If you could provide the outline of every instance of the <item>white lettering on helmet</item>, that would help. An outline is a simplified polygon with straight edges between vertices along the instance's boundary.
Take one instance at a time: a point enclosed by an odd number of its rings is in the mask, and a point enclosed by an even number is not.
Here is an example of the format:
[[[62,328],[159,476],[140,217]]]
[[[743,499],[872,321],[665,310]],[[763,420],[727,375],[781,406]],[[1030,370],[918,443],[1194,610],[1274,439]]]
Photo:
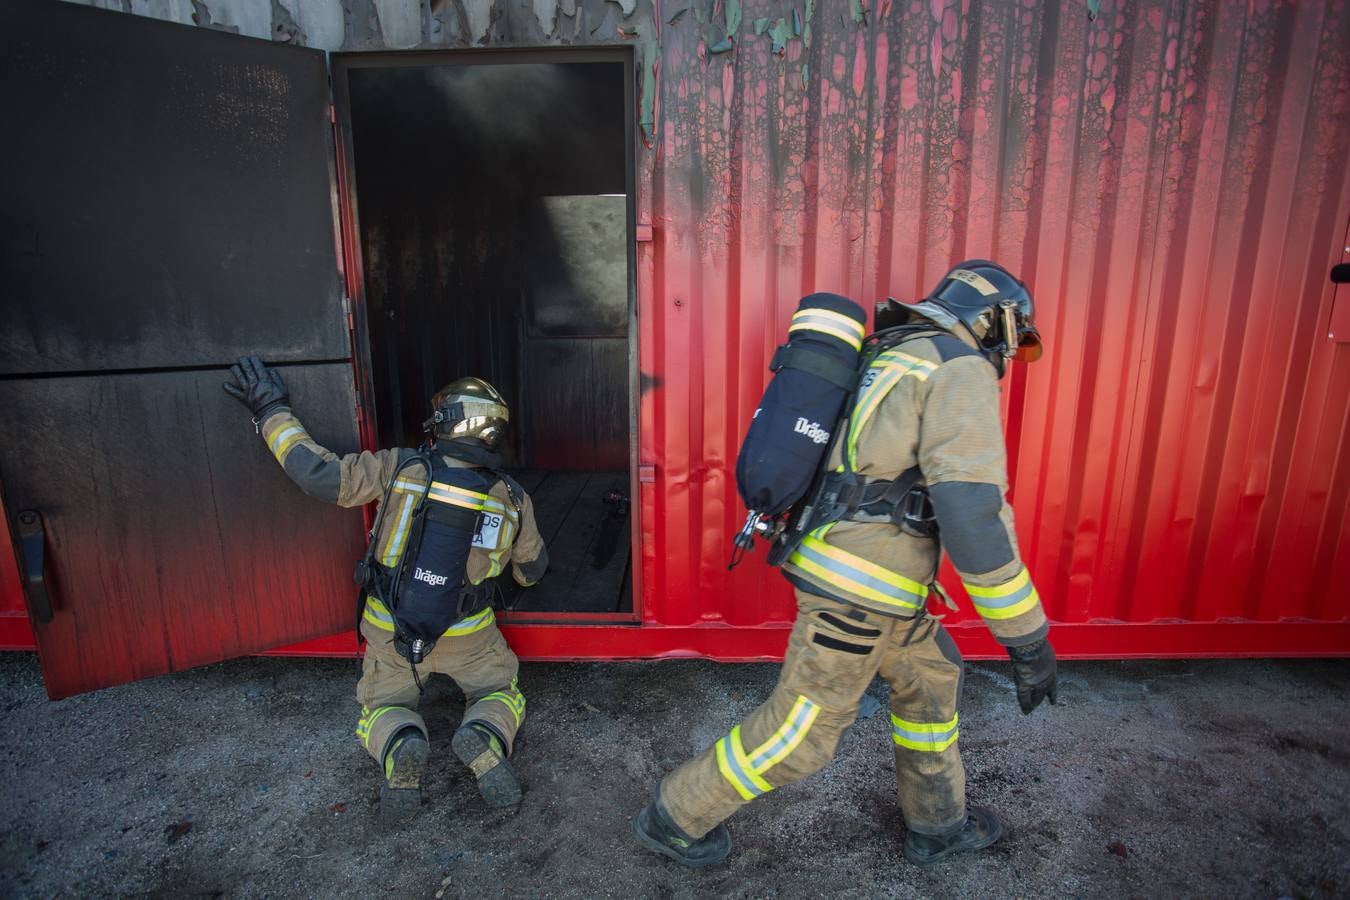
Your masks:
[[[804,417],[799,417],[796,421],[794,428],[795,432],[806,436],[817,444],[825,444],[830,438],[830,432],[824,429],[816,422],[812,422]]]
[[[433,586],[440,586],[444,585],[449,581],[447,576],[438,575],[427,570],[417,567],[414,574],[415,580],[419,580]]]

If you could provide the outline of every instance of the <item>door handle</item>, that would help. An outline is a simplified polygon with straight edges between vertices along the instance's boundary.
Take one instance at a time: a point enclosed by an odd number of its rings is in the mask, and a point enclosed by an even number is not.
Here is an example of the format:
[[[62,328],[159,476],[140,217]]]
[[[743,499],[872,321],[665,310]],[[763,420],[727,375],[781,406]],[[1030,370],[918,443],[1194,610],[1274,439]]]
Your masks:
[[[36,510],[22,510],[17,516],[23,578],[22,585],[30,613],[41,623],[46,624],[53,620],[53,611],[48,590],[45,545],[46,541],[45,527],[41,514]]]
[[[1336,284],[1341,284],[1350,283],[1350,263],[1343,263],[1335,265],[1331,270],[1330,275],[1331,281]]]

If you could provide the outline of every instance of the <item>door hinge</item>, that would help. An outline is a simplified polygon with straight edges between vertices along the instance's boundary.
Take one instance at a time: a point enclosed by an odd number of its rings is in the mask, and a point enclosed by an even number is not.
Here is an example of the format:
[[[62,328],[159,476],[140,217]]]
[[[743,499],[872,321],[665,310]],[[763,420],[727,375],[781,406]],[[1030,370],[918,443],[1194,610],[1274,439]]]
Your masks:
[[[336,115],[335,108],[334,104],[330,103],[329,106],[329,115],[331,124],[336,124]]]
[[[350,298],[344,296],[342,299],[342,309],[349,332],[354,332],[354,323]]]

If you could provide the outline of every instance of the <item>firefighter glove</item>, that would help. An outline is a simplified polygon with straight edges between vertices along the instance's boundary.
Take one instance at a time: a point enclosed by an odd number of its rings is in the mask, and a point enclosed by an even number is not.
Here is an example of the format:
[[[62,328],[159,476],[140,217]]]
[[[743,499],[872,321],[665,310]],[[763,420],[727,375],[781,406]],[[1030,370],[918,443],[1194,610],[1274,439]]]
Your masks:
[[[289,394],[280,373],[274,369],[267,368],[258,356],[243,356],[230,369],[236,383],[227,382],[222,385],[225,391],[248,406],[253,412],[255,423],[259,423],[271,413],[281,408],[289,408]]]
[[[1043,699],[1048,698],[1051,704],[1055,704],[1057,697],[1056,670],[1056,659],[1053,648],[1047,639],[1041,639],[1029,644],[1007,648],[1011,660],[1019,705],[1024,714],[1029,714]]]

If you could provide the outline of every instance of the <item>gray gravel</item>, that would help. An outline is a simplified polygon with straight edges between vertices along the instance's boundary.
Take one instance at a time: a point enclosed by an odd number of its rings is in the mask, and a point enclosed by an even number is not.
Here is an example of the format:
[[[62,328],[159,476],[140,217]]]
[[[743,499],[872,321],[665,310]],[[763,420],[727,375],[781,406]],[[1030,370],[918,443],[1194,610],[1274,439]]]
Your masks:
[[[434,751],[424,811],[408,826],[383,831],[376,822],[377,771],[353,738],[355,661],[247,659],[57,702],[46,701],[33,655],[0,653],[0,697],[7,723],[0,741],[0,891],[6,896],[320,896],[741,897],[1174,896],[1329,897],[1350,895],[1350,664],[1343,662],[1064,663],[1058,707],[1019,716],[1004,664],[970,664],[961,714],[971,800],[995,806],[1011,822],[1011,834],[996,848],[920,871],[897,855],[903,830],[891,783],[893,767],[884,710],[859,721],[844,738],[834,765],[806,783],[775,791],[732,818],[733,858],[721,868],[694,874],[636,848],[627,828],[659,775],[715,739],[770,691],[778,667],[689,661],[643,664],[529,664],[520,678],[531,705],[516,759],[527,793],[518,812],[488,812],[447,748],[463,697],[443,679],[430,683],[425,700]]]

